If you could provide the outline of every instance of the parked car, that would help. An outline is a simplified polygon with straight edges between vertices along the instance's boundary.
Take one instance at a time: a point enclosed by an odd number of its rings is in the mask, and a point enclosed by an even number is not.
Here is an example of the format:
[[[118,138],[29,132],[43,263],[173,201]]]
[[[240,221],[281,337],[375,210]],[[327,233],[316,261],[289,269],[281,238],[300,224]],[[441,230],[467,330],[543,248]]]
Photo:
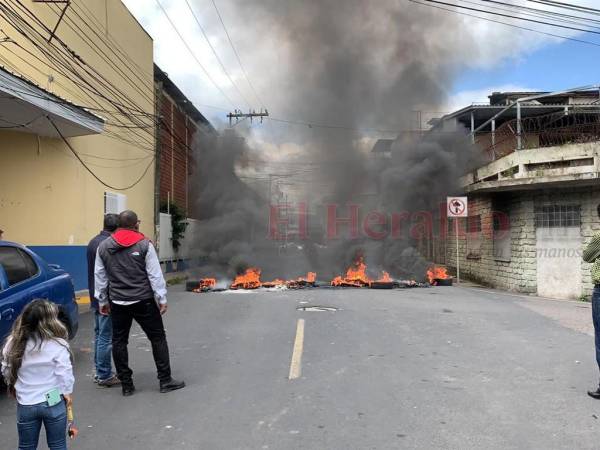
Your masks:
[[[48,299],[58,305],[61,319],[68,329],[70,339],[76,335],[78,328],[78,307],[75,296],[74,285],[69,274],[56,265],[46,263],[42,258],[24,246],[16,243],[5,241],[0,241],[0,340],[3,341],[9,332],[14,321],[28,303],[35,299]]]

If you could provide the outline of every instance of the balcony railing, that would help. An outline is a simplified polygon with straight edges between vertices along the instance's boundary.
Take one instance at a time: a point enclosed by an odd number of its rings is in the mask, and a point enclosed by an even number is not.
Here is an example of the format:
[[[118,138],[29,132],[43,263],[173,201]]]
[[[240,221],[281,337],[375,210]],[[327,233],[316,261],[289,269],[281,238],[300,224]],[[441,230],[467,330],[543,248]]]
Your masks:
[[[577,144],[600,141],[600,110],[596,111],[571,111],[567,114],[563,112],[534,117],[528,117],[521,120],[521,149],[526,149],[554,147],[570,144]],[[506,122],[495,131],[478,132],[475,136],[474,141],[488,156],[490,161],[496,160],[515,151],[518,147],[517,120],[513,119]]]

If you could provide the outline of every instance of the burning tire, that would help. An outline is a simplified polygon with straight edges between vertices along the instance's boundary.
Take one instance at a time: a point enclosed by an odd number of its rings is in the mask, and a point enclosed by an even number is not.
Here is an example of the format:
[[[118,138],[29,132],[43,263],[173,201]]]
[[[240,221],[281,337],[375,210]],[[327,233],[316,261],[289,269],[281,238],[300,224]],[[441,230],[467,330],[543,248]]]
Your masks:
[[[382,281],[374,281],[372,282],[371,282],[369,287],[372,289],[392,289],[396,286],[394,286],[394,282]]]
[[[200,280],[195,280],[191,281],[186,281],[186,283],[185,290],[188,292],[192,292],[200,286]]]
[[[212,290],[216,285],[216,278],[202,278],[204,279],[188,281],[186,283],[186,291],[191,292],[207,292]]]
[[[453,279],[451,278],[447,278],[439,279],[441,278],[437,278],[433,280],[432,285],[437,286],[452,286],[453,284]]]

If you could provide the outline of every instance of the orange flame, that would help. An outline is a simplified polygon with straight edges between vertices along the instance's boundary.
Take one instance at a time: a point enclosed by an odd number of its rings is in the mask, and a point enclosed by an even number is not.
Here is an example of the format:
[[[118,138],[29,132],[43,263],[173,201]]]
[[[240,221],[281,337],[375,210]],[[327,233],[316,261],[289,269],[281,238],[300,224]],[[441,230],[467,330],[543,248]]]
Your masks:
[[[197,288],[193,289],[193,292],[197,292],[197,293],[205,291],[209,289],[212,289],[216,284],[216,279],[214,278],[204,278],[200,280],[200,281]]]
[[[316,280],[316,272],[308,272],[306,276],[293,280],[286,280],[278,278],[271,281],[260,282],[261,269],[252,267],[246,270],[244,274],[237,275],[230,287],[232,289],[255,289],[261,287],[272,288],[282,286],[295,287],[293,288],[301,287],[307,283],[314,283]]]
[[[314,272],[308,272],[306,276],[307,277],[300,277],[296,280],[292,280],[292,281],[303,282],[314,283],[316,280],[316,273]]]
[[[361,287],[369,285],[372,280],[367,276],[366,271],[367,266],[364,262],[363,257],[359,257],[351,267],[347,269],[345,279],[340,276],[335,277],[331,282],[331,286],[350,286]]]
[[[427,271],[427,275],[429,282],[433,284],[434,280],[437,279],[445,279],[449,278],[446,268],[433,266],[428,270]]]
[[[261,270],[257,268],[251,267],[246,270],[244,274],[237,275],[230,287],[232,289],[255,289],[261,287],[260,276]]]
[[[216,285],[216,279],[214,278],[205,278],[200,280],[200,287],[212,288],[213,287]]]
[[[382,282],[391,282],[393,281],[388,272],[384,271],[382,271],[382,276],[377,280],[375,281]]]
[[[267,282],[262,282],[261,285],[262,287],[271,288],[271,287],[284,286],[286,283],[286,281],[282,279],[277,278],[275,280]]]
[[[300,277],[294,280],[289,280],[285,283],[288,288],[295,289],[299,288],[304,287],[308,284],[313,284],[316,280],[316,273],[314,272],[308,272],[306,276],[304,277]]]

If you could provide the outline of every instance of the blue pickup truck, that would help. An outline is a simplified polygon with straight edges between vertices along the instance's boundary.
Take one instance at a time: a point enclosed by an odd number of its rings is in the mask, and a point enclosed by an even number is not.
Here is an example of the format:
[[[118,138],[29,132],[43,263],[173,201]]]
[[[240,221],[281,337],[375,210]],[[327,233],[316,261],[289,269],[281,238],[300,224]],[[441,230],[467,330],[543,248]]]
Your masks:
[[[77,332],[78,326],[78,306],[76,302],[73,282],[69,274],[56,265],[49,264],[29,249],[19,244],[0,240],[0,342],[4,339],[9,332],[14,321],[26,304],[35,299],[41,298],[50,300],[59,306],[61,320],[65,323],[69,332],[69,338],[73,338]]]

